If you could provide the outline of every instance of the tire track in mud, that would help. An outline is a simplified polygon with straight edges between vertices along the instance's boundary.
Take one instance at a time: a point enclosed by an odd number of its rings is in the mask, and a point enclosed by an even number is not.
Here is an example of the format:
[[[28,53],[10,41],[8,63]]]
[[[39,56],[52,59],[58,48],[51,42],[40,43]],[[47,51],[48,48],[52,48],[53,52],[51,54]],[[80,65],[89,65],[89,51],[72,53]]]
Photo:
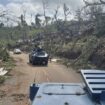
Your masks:
[[[51,82],[51,80],[47,71],[44,69],[43,72],[46,78],[47,83],[48,82]]]
[[[25,96],[28,96],[29,92],[29,87],[34,81],[37,84],[43,83],[58,82],[56,83],[65,82],[77,82],[81,80],[79,79],[77,74],[72,70],[71,71],[66,68],[62,65],[51,62],[51,64],[49,61],[48,67],[42,66],[34,66],[28,63],[28,54],[22,53],[24,54],[16,55],[11,55],[15,60],[16,66],[12,72],[11,70],[11,72],[13,76],[4,84],[6,85],[1,88],[4,90],[6,90],[7,96],[2,99],[3,103],[2,105],[29,105],[28,102],[28,98],[30,98]],[[13,100],[15,99],[16,101]]]
[[[35,75],[35,79],[36,81],[34,82],[38,83],[49,82],[51,82],[51,80],[47,69],[43,67],[44,68],[40,68],[42,69],[36,71]]]
[[[36,71],[34,81],[35,83],[39,83],[41,81],[39,79],[40,75],[40,71]]]

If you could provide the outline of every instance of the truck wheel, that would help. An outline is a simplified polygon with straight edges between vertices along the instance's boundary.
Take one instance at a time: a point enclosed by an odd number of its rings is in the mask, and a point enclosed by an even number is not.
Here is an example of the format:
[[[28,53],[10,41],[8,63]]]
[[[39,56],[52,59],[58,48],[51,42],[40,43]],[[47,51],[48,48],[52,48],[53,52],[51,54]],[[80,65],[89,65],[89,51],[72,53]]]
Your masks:
[[[35,65],[34,59],[32,62],[32,65]]]
[[[29,58],[29,63],[32,63],[30,59]]]
[[[48,61],[46,61],[45,64],[46,67],[48,65]]]

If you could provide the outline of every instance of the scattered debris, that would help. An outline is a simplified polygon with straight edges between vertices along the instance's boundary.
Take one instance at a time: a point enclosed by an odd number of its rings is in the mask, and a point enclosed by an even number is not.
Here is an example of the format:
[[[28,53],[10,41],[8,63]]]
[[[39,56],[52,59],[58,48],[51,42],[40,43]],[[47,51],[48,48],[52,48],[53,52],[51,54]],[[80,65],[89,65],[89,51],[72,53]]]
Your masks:
[[[10,96],[14,97],[14,101],[17,102],[17,101],[21,101],[28,97],[26,94],[13,94]]]
[[[5,91],[0,90],[0,99],[1,99],[6,96],[6,95]]]
[[[78,71],[77,69],[77,73],[81,73],[81,72],[80,68]]]
[[[4,76],[0,76],[0,84],[3,84],[5,81],[5,77]]]
[[[9,72],[3,69],[5,68],[0,68],[0,76],[3,76],[7,73]]]
[[[16,54],[21,54],[23,52],[19,49],[17,48],[15,49],[14,49],[13,53]]]
[[[50,60],[52,61],[50,62],[57,62],[61,60],[59,59],[54,58]]]

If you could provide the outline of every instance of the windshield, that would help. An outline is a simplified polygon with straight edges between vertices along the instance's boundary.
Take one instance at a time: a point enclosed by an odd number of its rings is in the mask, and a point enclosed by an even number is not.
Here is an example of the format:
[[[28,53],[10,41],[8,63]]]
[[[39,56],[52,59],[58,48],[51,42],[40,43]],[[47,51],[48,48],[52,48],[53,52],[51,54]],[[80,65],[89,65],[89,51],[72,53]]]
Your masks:
[[[44,51],[40,51],[35,54],[37,55],[45,55],[45,52]]]

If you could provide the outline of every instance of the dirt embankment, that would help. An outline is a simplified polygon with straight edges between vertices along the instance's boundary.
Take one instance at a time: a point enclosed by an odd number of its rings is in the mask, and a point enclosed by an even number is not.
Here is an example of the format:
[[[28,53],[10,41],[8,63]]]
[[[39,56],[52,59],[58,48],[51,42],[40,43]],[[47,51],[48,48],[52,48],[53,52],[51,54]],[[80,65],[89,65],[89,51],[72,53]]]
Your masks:
[[[81,82],[82,80],[80,74],[77,73],[71,69],[59,64],[51,62],[52,63],[49,63],[48,67],[33,66],[29,64],[28,63],[28,54],[12,55],[14,54],[10,55],[15,59],[16,65],[16,67],[11,71],[9,75],[11,75],[9,79],[1,86],[0,87],[0,104],[5,105],[28,105],[29,103],[29,98],[28,96],[29,92],[29,88],[30,84],[34,81],[35,78],[36,83],[51,82],[63,82],[67,83],[72,82]]]

